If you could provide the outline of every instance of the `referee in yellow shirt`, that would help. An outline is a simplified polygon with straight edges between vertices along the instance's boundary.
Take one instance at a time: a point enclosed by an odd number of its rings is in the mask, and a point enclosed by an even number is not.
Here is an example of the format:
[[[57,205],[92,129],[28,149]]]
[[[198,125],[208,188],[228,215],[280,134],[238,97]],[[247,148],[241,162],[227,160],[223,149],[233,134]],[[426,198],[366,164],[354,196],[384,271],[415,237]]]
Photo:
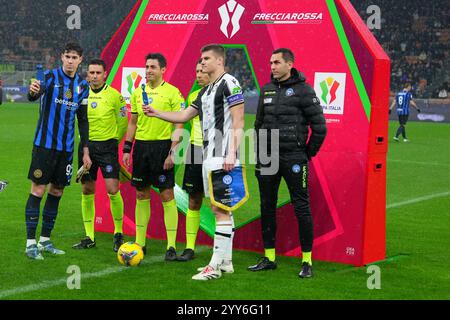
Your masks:
[[[167,251],[165,257],[165,261],[176,261],[176,238],[178,223],[178,213],[173,190],[175,184],[174,173],[174,149],[180,141],[171,141],[174,125],[162,120],[145,116],[143,112],[144,102],[159,111],[178,111],[185,106],[184,98],[177,88],[163,80],[163,76],[167,68],[167,61],[161,53],[151,53],[146,56],[146,75],[147,85],[137,88],[130,97],[131,109],[131,116],[123,149],[123,162],[127,168],[130,164],[130,154],[132,150],[134,138],[132,179],[131,183],[136,189],[136,197],[137,197],[135,214],[136,232],[136,242],[143,247],[144,255],[146,251],[146,237],[147,227],[150,217],[150,206],[151,186],[159,188],[164,210],[164,219],[167,235]],[[184,124],[177,124],[175,129],[182,130]]]
[[[102,173],[110,202],[110,206],[115,228],[113,245],[113,249],[116,253],[123,242],[123,233],[122,229],[123,223],[124,206],[119,187],[119,174],[120,166],[118,158],[118,144],[122,139],[126,131],[128,122],[126,102],[119,92],[105,83],[106,73],[106,66],[104,61],[100,59],[94,59],[88,65],[88,79],[90,86],[87,111],[89,124],[89,139],[88,146],[92,165],[88,172],[81,177],[82,189],[82,213],[86,234],[86,238],[72,247],[76,249],[89,249],[96,245],[94,234],[95,205],[94,201],[98,168]],[[79,149],[79,168],[83,167],[82,156],[82,149]]]

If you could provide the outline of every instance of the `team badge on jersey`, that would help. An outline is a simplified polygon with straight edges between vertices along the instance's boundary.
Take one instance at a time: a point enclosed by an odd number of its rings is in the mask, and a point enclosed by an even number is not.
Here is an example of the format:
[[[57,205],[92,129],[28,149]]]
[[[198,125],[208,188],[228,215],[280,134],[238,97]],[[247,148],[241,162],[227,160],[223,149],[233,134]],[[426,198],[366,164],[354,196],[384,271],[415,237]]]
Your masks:
[[[73,96],[72,91],[69,89],[68,89],[65,94],[65,96],[67,99],[71,99]]]
[[[112,165],[107,165],[105,169],[107,173],[110,173],[114,170],[113,169]]]
[[[126,117],[127,115],[127,108],[128,107],[124,106],[120,109],[120,116],[122,117]]]
[[[286,91],[286,96],[287,96],[289,97],[294,95],[294,90],[292,88],[288,88]]]
[[[241,92],[241,88],[238,86],[237,86],[233,88],[232,93],[233,94],[237,94]]]
[[[40,169],[36,169],[33,173],[34,177],[38,179],[42,177],[43,173],[42,172]]]
[[[294,165],[293,165],[292,170],[294,173],[298,173],[302,170],[301,169],[300,165],[296,164]]]
[[[166,176],[165,175],[161,175],[162,176],[159,176],[158,180],[160,181],[158,182],[164,183],[166,180]]]
[[[97,103],[96,102],[92,102],[91,104],[91,108],[95,109],[97,107]]]

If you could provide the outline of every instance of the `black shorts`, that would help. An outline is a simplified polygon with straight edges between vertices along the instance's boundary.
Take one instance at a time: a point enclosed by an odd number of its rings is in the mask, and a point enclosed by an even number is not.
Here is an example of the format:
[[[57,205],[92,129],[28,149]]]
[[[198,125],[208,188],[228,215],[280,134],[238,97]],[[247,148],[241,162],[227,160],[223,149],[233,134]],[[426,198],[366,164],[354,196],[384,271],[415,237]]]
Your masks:
[[[99,167],[104,179],[118,179],[119,177],[120,166],[118,158],[118,141],[115,139],[111,139],[106,141],[89,141],[88,143],[89,153],[92,163],[89,173],[84,175],[81,180],[83,183],[87,181],[96,181]],[[83,149],[80,144],[78,152],[78,169],[83,165]]]
[[[50,183],[62,187],[70,185],[73,169],[72,163],[73,159],[73,152],[60,151],[34,146],[32,152],[32,158],[28,176],[31,181],[39,185],[46,185]]]
[[[163,170],[164,163],[170,152],[172,142],[171,140],[151,141],[146,141],[136,140],[134,145],[132,158],[133,160],[132,186],[139,188],[143,188],[151,186],[161,189],[173,188],[175,184],[174,173],[174,167],[169,170]]]
[[[204,193],[203,181],[202,172],[202,159],[203,147],[197,146],[190,144],[186,154],[186,162],[182,188],[189,194],[198,193]]]
[[[409,116],[410,115],[399,115],[398,118],[399,116],[399,121],[400,125],[405,125],[407,123]]]

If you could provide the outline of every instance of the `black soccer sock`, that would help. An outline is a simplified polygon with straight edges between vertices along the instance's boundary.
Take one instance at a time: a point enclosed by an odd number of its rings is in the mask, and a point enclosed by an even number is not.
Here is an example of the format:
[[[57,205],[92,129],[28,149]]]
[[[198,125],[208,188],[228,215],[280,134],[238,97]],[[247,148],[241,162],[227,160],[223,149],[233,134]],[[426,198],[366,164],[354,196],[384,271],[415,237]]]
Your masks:
[[[25,212],[25,218],[27,233],[27,239],[35,239],[36,235],[36,231],[38,224],[39,221],[40,205],[42,198],[37,197],[32,194],[30,194],[26,205]]]
[[[397,131],[395,137],[398,137],[402,132],[402,126],[400,126]]]
[[[403,125],[402,129],[403,127],[402,134],[403,138],[406,139],[406,129]]]
[[[61,198],[50,194],[48,194],[46,202],[43,211],[43,221],[42,228],[41,237],[46,237],[50,238],[51,233],[54,227],[58,211],[59,202]]]

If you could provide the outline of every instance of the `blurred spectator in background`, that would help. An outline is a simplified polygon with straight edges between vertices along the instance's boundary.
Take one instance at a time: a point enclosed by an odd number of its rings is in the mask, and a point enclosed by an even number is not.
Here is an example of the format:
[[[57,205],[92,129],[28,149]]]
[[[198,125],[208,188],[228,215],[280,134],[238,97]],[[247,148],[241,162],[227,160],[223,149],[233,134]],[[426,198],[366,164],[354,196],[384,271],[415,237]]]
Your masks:
[[[47,69],[55,68],[59,60],[58,48],[61,43],[76,39],[85,49],[85,62],[99,56],[125,18],[137,2],[130,0],[111,0],[81,1],[77,3],[81,10],[81,30],[69,30],[66,25],[68,15],[65,10],[73,4],[73,0],[42,0],[38,1],[28,0],[20,1],[3,1],[0,17],[0,38],[2,42],[0,49],[0,62],[14,65],[16,70],[33,70],[36,63],[43,63]],[[418,98],[437,98],[440,92],[442,97],[448,89],[441,88],[443,83],[448,82],[450,29],[449,0],[435,0],[425,3],[418,0],[350,0],[364,21],[368,19],[367,7],[375,4],[381,8],[381,30],[371,30],[391,59],[391,90],[392,94],[400,90],[405,82],[411,82],[414,96]],[[227,71],[238,79],[242,79],[241,84],[245,95],[257,95],[256,86],[244,50],[230,47],[227,51],[228,66]],[[80,72],[82,76],[85,71],[82,66]],[[50,32],[53,37],[47,37]]]
[[[0,105],[2,104],[3,94],[3,82],[0,76]]]
[[[239,48],[227,48],[226,51],[226,64],[225,71],[229,73],[235,77],[240,80],[240,83],[245,97],[251,96],[255,96],[259,94],[256,89],[256,86],[250,66],[244,50]]]
[[[381,30],[371,30],[391,59],[391,91],[396,92],[401,89],[402,83],[411,82],[414,95],[419,98],[426,98],[437,97],[436,89],[440,84],[448,79],[449,62],[448,54],[450,34],[449,21],[449,2],[445,0],[438,0],[427,2],[425,6],[423,1],[415,0],[406,1],[376,0],[350,0],[365,22],[370,15],[366,12],[368,6],[373,5],[379,6],[381,10]]]

